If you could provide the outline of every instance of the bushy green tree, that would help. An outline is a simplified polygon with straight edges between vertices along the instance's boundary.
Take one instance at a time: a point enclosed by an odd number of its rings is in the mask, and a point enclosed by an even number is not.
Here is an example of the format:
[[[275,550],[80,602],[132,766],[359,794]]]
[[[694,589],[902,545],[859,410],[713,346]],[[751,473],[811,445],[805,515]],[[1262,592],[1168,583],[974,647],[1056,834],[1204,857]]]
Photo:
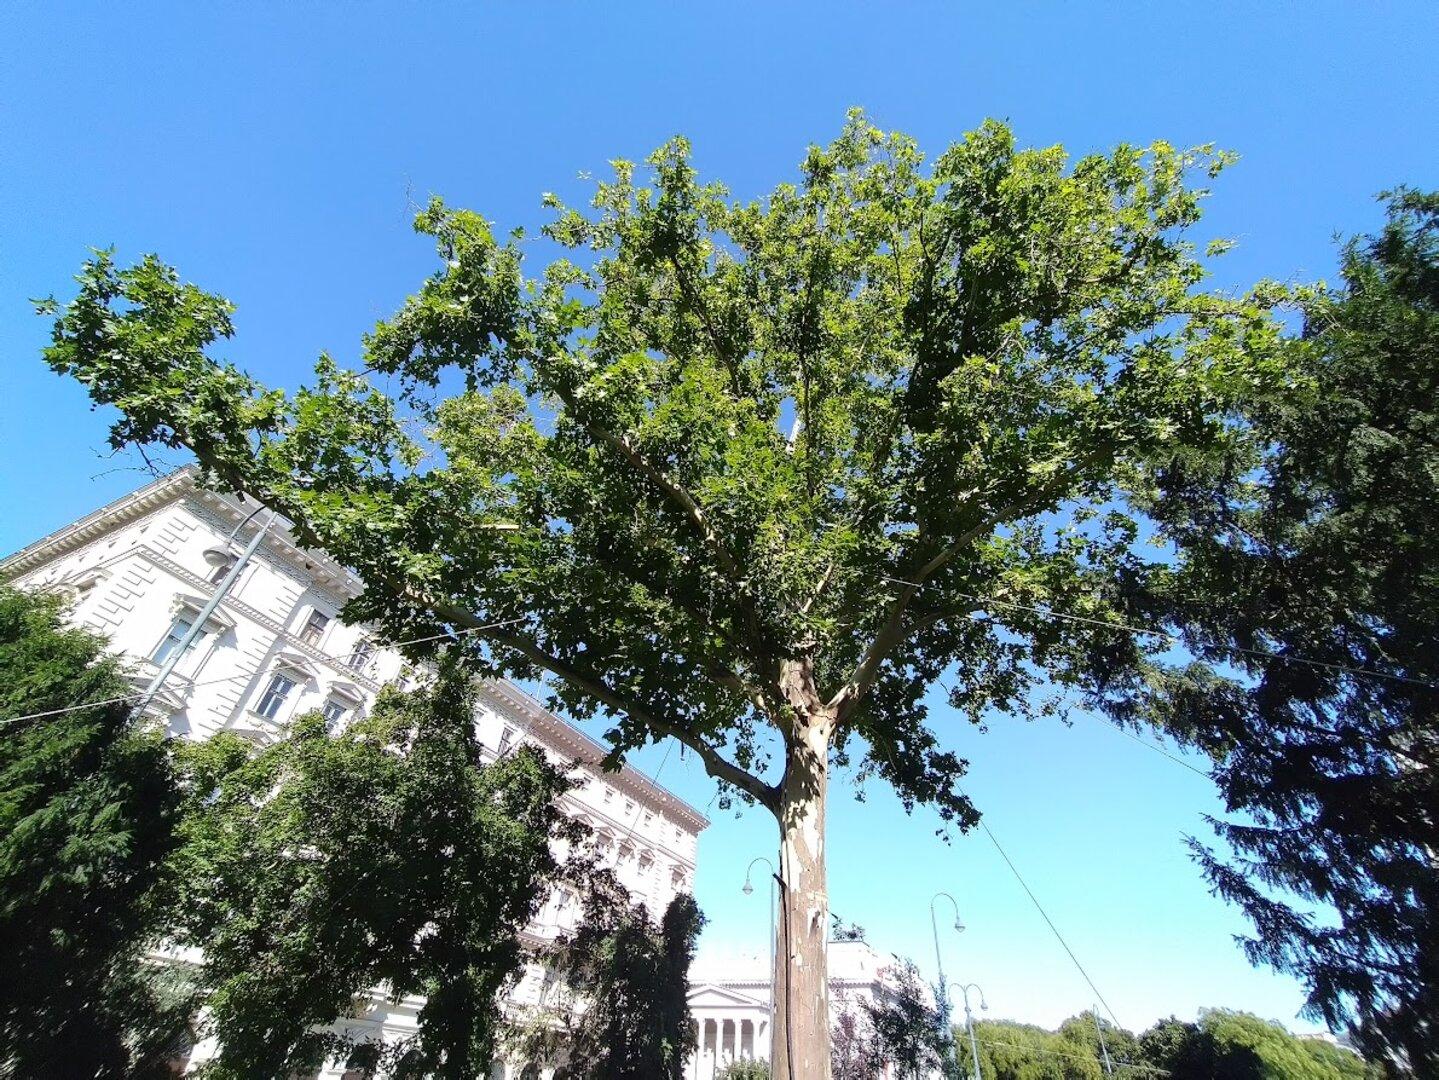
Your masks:
[[[1104,1030],[1109,1062],[1099,1044],[1094,1013],[1083,1013],[1065,1022],[1057,1032],[1009,1021],[984,1021],[976,1025],[984,1080],[1101,1080],[1109,1074],[1133,1080],[1374,1080],[1380,1072],[1354,1052],[1296,1036],[1281,1026],[1244,1013],[1219,1009],[1204,1011],[1197,1022],[1185,1023],[1172,1018],[1158,1022],[1138,1037],[1107,1023]]]
[[[1222,461],[1177,463],[1157,485],[1149,511],[1181,554],[1172,578],[1151,577],[1142,606],[1179,625],[1189,648],[1204,661],[1227,660],[1241,677],[1222,678],[1210,667],[1163,671],[1144,687],[1137,713],[1190,739],[1221,761],[1216,777],[1237,820],[1214,823],[1233,858],[1195,846],[1216,891],[1241,904],[1255,925],[1248,955],[1305,981],[1311,1012],[1335,1029],[1352,1020],[1366,1048],[1422,1075],[1439,1075],[1439,690],[1439,243],[1439,195],[1400,190],[1387,198],[1387,223],[1374,235],[1355,238],[1342,248],[1343,287],[1316,292],[1305,302],[1303,340],[1294,346],[1295,392],[1255,397],[1236,422],[1233,454]]]
[[[363,369],[385,377],[393,397],[323,357],[313,386],[288,396],[207,355],[233,328],[230,304],[189,284],[153,256],[125,270],[103,253],[85,267],[78,297],[58,315],[47,361],[121,413],[112,440],[189,447],[214,483],[248,492],[291,517],[300,537],[358,571],[367,588],[351,612],[399,635],[464,628],[477,671],[549,679],[555,705],[582,719],[605,712],[615,757],[655,739],[679,738],[726,787],[772,811],[778,823],[784,896],[778,953],[775,1070],[823,1078],[829,1070],[825,811],[831,768],[850,761],[962,828],[977,816],[956,785],[967,763],[926,726],[926,692],[946,670],[953,708],[974,722],[1046,707],[1030,690],[1045,681],[1092,699],[1163,644],[1125,628],[1122,585],[1166,570],[1170,560],[1148,547],[1141,511],[1155,484],[1179,467],[1203,472],[1229,457],[1237,409],[1290,384],[1272,287],[1245,296],[1202,292],[1205,268],[1186,232],[1198,222],[1204,182],[1227,158],[1159,143],[1070,160],[1059,147],[1022,151],[1005,125],[988,122],[927,164],[912,139],[880,132],[855,114],[834,144],[809,150],[797,179],[750,203],[696,177],[684,140],[671,141],[640,169],[621,161],[584,211],[547,198],[555,217],[544,234],[571,255],[527,278],[522,238],[499,239],[482,216],[433,202],[415,222],[438,246],[440,270],[366,341]],[[1057,621],[1046,604],[1093,621]]]
[[[183,886],[181,940],[204,948],[203,981],[219,1054],[207,1073],[216,1077],[280,1076],[314,1070],[329,1056],[346,1054],[400,1077],[472,1077],[488,1071],[500,1029],[500,994],[523,965],[520,935],[561,873],[551,839],[578,839],[578,827],[562,814],[558,800],[570,782],[534,748],[520,747],[490,765],[481,765],[468,679],[447,664],[433,686],[408,693],[385,690],[371,713],[332,735],[318,713],[299,717],[285,740],[257,752],[237,738],[220,736],[184,751],[191,802],[175,863]],[[415,1039],[384,1055],[343,1026],[377,986],[393,995],[424,994]]]
[[[586,897],[584,920],[577,931],[558,942],[548,965],[558,987],[560,1007],[539,1017],[540,1027],[526,1043],[528,1053],[561,1062],[567,1074],[577,1080],[681,1080],[686,1061],[697,1045],[688,1001],[688,974],[703,918],[692,897],[680,893],[670,903],[656,926],[642,906],[630,903],[622,890],[599,881]]]
[[[733,1062],[726,1066],[717,1073],[716,1080],[770,1080],[772,1074],[768,1063],[760,1060],[746,1059]]]
[[[940,1067],[948,1044],[940,1025],[938,1013],[915,964],[909,960],[896,958],[881,981],[881,990],[873,1000],[861,1000],[860,1007],[872,1035],[874,1047],[879,1059],[891,1066],[900,1080],[917,1080]]]
[[[1076,1041],[1034,1025],[1002,1020],[986,1020],[975,1023],[975,1036],[978,1042],[981,1076],[987,1080],[1103,1080],[1104,1070],[1099,1058],[1084,1041]],[[968,1034],[956,1028],[956,1038],[968,1041]]]
[[[163,1075],[172,1043],[184,1034],[188,997],[171,972],[141,964],[145,949],[157,938],[157,892],[171,848],[178,800],[161,735],[145,729],[124,701],[64,712],[74,706],[134,694],[133,686],[97,636],[63,626],[61,598],[0,587],[0,1075],[19,1077],[126,1077]]]

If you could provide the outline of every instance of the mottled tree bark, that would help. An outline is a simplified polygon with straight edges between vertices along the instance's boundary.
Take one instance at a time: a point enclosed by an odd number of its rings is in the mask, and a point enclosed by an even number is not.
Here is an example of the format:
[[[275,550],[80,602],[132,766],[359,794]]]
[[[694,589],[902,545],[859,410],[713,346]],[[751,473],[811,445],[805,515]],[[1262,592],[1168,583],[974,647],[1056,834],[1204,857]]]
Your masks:
[[[781,899],[774,986],[776,995],[770,1074],[777,1080],[830,1080],[830,1062],[827,960],[829,917],[825,852],[825,823],[829,749],[834,727],[833,713],[817,708],[798,719],[787,747],[786,769],[781,785],[779,806]]]

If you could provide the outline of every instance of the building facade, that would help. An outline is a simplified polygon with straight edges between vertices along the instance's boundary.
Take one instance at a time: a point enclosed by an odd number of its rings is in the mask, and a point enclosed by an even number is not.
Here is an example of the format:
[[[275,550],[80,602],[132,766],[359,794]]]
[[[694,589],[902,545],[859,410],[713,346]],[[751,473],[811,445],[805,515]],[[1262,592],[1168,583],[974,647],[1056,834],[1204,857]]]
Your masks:
[[[771,968],[767,957],[756,955],[727,955],[708,962],[701,958],[692,969],[688,999],[696,1030],[697,1050],[686,1067],[685,1080],[713,1080],[728,1066],[738,1060],[770,1061],[771,1044]],[[886,996],[892,958],[886,958],[861,939],[828,942],[830,1007],[832,1024],[845,1014],[860,1015],[862,1003],[880,1001]],[[888,1080],[893,1074],[887,1066],[881,1075]]]
[[[330,558],[298,546],[282,522],[242,501],[197,487],[191,469],[181,469],[0,560],[0,578],[21,587],[56,590],[68,597],[73,622],[104,635],[130,663],[138,689],[146,687],[169,659],[176,663],[145,708],[176,737],[200,739],[228,730],[264,745],[282,736],[291,718],[318,709],[338,727],[370,708],[382,686],[415,679],[403,657],[366,627],[345,624],[339,613],[362,584]],[[630,767],[608,774],[598,766],[605,748],[508,682],[491,682],[481,688],[475,719],[479,741],[491,757],[521,740],[538,746],[555,762],[572,767],[579,783],[565,798],[566,810],[592,828],[596,843],[622,883],[657,916],[678,892],[692,892],[698,836],[708,823],[701,813]],[[393,1043],[413,1033],[419,1000],[377,1005],[350,1025]],[[580,914],[579,898],[559,889],[525,934],[534,946],[574,927]],[[264,528],[260,545],[182,655],[174,654],[256,532]],[[542,971],[533,965],[511,995],[514,1005],[534,1005],[545,991]],[[512,1062],[496,1066],[496,1077],[545,1074]],[[191,1057],[198,1064],[213,1049],[202,1042]],[[338,1064],[320,1072],[326,1078],[343,1075]]]

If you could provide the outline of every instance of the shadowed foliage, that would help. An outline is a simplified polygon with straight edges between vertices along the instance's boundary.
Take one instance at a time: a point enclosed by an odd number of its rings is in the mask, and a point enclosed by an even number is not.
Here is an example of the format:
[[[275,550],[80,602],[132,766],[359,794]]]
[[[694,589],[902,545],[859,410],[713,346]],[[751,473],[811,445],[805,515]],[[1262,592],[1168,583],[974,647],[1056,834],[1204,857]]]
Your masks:
[[[481,764],[468,680],[448,663],[433,686],[406,693],[384,690],[370,715],[331,735],[319,714],[302,715],[284,741],[260,750],[225,734],[181,749],[191,800],[176,861],[182,885],[180,941],[204,947],[201,977],[220,1054],[205,1074],[214,1077],[278,1076],[315,1070],[330,1056],[345,1056],[398,1077],[473,1077],[489,1069],[501,1027],[500,998],[524,962],[520,933],[536,914],[551,886],[568,872],[556,862],[551,840],[579,840],[581,828],[563,814],[558,801],[570,782],[536,750],[524,745],[491,764]],[[368,1044],[364,1026],[348,1029],[344,1021],[363,1012],[375,986],[394,996],[425,995],[415,1038],[394,1048]]]
[[[547,974],[554,991],[549,1002],[536,1009],[518,1041],[522,1053],[530,1059],[557,1062],[567,1076],[579,1080],[682,1080],[686,1061],[697,1045],[688,1001],[688,973],[704,918],[690,895],[680,893],[669,903],[658,924],[608,876],[595,876],[585,898],[583,920],[578,930],[557,940],[548,955]]]
[[[185,1036],[189,998],[185,982],[166,970],[141,964],[146,945],[153,944],[166,899],[164,862],[173,847],[178,797],[161,736],[143,729],[124,701],[26,720],[20,717],[133,694],[134,688],[97,636],[63,626],[61,597],[21,593],[0,585],[0,969],[0,1076],[93,1078],[165,1076],[171,1046]]]
[[[1439,653],[1439,195],[1400,191],[1386,198],[1387,221],[1376,235],[1354,238],[1342,250],[1343,286],[1307,297],[1293,394],[1256,398],[1236,423],[1235,453],[1221,461],[1173,468],[1162,478],[1147,509],[1182,553],[1171,577],[1153,576],[1140,606],[1184,627],[1184,641],[1199,659],[1228,664],[1235,679],[1198,665],[1156,672],[1135,699],[1117,704],[1116,715],[1160,724],[1217,757],[1216,779],[1236,820],[1213,822],[1231,857],[1193,845],[1216,891],[1243,906],[1255,928],[1245,947],[1252,958],[1298,976],[1308,985],[1310,1012],[1337,1030],[1352,1021],[1366,1050],[1423,1076],[1439,1073]]]

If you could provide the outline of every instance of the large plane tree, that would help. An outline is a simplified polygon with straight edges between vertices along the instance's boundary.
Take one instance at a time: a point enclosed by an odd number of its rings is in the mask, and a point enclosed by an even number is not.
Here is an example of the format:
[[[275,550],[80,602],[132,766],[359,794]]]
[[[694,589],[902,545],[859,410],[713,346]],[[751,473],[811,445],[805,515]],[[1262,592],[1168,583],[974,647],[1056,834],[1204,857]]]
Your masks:
[[[59,310],[48,362],[121,412],[112,441],[189,448],[214,484],[258,498],[288,514],[300,536],[357,570],[367,587],[349,613],[401,635],[454,630],[480,672],[547,681],[555,705],[581,719],[604,715],[615,759],[656,739],[679,739],[727,789],[776,816],[782,881],[773,1059],[777,1077],[828,1076],[825,813],[831,771],[848,763],[964,830],[978,815],[961,791],[963,730],[928,726],[926,693],[943,676],[954,714],[972,721],[1044,711],[1060,699],[1100,701],[1167,643],[1124,628],[1134,583],[1166,566],[1143,513],[1167,471],[1222,460],[1242,434],[1241,405],[1284,388],[1288,370],[1273,287],[1238,296],[1205,291],[1203,258],[1186,236],[1199,219],[1204,182],[1227,158],[1158,144],[1072,159],[1059,147],[1020,151],[1006,126],[989,122],[927,163],[911,138],[881,133],[856,114],[831,146],[809,150],[796,179],[751,202],[698,179],[683,139],[665,145],[642,168],[620,161],[584,209],[548,195],[543,239],[498,235],[482,216],[433,201],[415,223],[438,247],[440,268],[370,336],[353,371],[323,356],[311,386],[289,393],[268,389],[213,352],[234,331],[228,302],[187,283],[154,256],[123,270],[104,252],[85,266],[76,300]],[[526,251],[556,255],[536,277],[526,274]]]

